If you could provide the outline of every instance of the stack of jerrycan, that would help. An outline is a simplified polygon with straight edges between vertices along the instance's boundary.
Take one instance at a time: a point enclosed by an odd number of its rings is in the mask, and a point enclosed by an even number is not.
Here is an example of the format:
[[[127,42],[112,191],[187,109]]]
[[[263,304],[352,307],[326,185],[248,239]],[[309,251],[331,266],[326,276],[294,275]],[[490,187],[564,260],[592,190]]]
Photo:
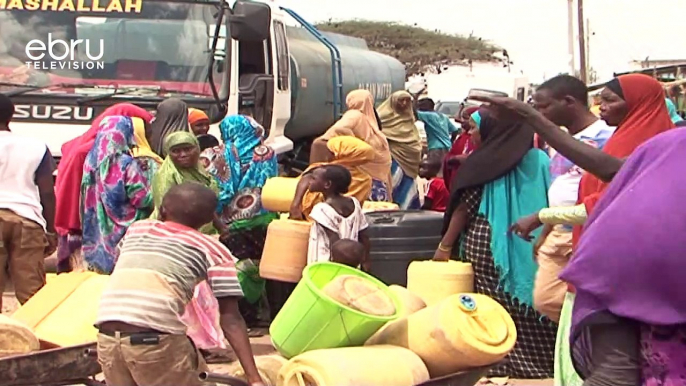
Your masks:
[[[279,353],[290,360],[279,372],[277,384],[294,386],[304,384],[322,386],[394,385],[405,386],[417,385],[429,379],[428,371],[420,358],[408,349],[394,346],[361,347],[368,338],[384,325],[404,315],[405,307],[395,292],[373,277],[357,269],[333,262],[323,262],[308,265],[303,272],[303,278],[270,327],[271,340]],[[373,295],[363,303],[363,297]],[[370,309],[378,304],[379,310]]]
[[[277,384],[287,386],[311,385],[315,386],[394,385],[407,386],[435,382],[436,378],[458,376],[475,380],[485,373],[485,368],[502,360],[513,349],[517,336],[514,322],[505,309],[492,299],[486,296],[462,291],[472,289],[471,267],[462,263],[422,262],[409,273],[410,280],[419,294],[398,285],[387,286],[357,269],[334,263],[316,263],[305,268],[302,280],[269,329],[273,343],[281,355],[290,360],[278,370]],[[348,299],[356,292],[363,292],[360,286],[347,286],[354,281],[342,279],[357,277],[365,282],[365,286],[375,286],[391,299],[395,314],[390,316],[385,303],[376,301],[360,305]],[[441,292],[432,286],[423,285],[431,282],[425,277],[440,268],[444,275],[443,281],[447,289]],[[368,309],[373,304],[379,304],[379,310]]]

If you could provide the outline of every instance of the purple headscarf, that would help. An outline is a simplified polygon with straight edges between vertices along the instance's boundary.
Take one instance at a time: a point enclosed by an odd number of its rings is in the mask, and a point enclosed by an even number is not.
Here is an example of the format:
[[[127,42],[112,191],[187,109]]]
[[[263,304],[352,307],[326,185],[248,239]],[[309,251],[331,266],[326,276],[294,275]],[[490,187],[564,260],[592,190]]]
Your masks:
[[[686,209],[684,203],[686,196],[686,129],[674,129],[659,135],[637,148],[615,177],[590,217],[573,258],[560,277],[575,287],[577,291],[573,314],[572,337],[578,336],[578,329],[584,320],[603,311],[650,325],[673,325],[686,323],[686,292],[683,287],[686,276]]]

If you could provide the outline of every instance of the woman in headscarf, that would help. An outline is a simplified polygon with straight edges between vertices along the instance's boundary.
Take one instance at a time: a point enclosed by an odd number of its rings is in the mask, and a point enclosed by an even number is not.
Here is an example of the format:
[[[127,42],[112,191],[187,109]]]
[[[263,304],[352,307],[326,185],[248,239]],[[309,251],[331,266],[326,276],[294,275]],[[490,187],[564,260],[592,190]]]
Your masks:
[[[299,220],[304,219],[309,220],[309,214],[317,203],[323,202],[323,195],[319,193],[309,192],[309,186],[313,178],[312,171],[321,166],[328,165],[339,165],[344,166],[350,171],[352,180],[346,196],[354,197],[361,203],[368,198],[372,189],[373,179],[362,166],[373,160],[376,155],[374,149],[367,143],[353,136],[338,136],[327,141],[327,151],[322,162],[311,164],[301,177],[296,189],[290,212],[290,218]]]
[[[676,124],[682,121],[683,121],[683,119],[677,112],[676,106],[672,100],[668,98],[664,98],[668,109],[668,113],[670,114],[670,118],[674,124]]]
[[[141,120],[134,120],[134,136],[136,144],[132,151],[132,154],[139,164],[148,181],[152,182],[153,178],[163,161],[161,157],[151,149],[147,137],[147,124]]]
[[[616,385],[631,385],[638,384],[638,349],[637,340],[631,338],[634,326],[629,323],[615,324],[613,319],[602,321],[591,319],[577,325],[579,294],[577,288],[571,288],[563,306],[564,319],[560,320],[561,339],[571,339],[573,364],[581,378],[591,385],[609,382]],[[622,76],[610,82],[602,92],[601,116],[608,124],[617,126],[616,134],[609,139],[603,151],[619,162],[632,154],[636,148],[649,139],[664,131],[674,127],[659,87],[659,83],[649,76]],[[594,212],[596,204],[605,193],[608,183],[600,180],[592,174],[585,174],[581,182],[578,208],[580,222],[584,222],[586,217]],[[547,222],[553,222],[557,219],[544,213],[538,216]],[[608,364],[619,364],[622,371],[608,371]],[[596,348],[591,362],[587,361],[591,344]],[[575,267],[577,251],[567,268]],[[557,218],[565,219],[565,213],[561,211]],[[577,226],[576,237],[582,232]],[[559,360],[569,361],[568,356]],[[571,369],[567,369],[565,374],[572,373]],[[583,298],[580,307],[585,307]]]
[[[83,177],[81,185],[81,212],[83,235],[82,255],[88,270],[109,275],[113,270],[116,257],[116,247],[132,222],[149,217],[152,207],[152,197],[149,181],[131,154],[131,150],[136,144],[134,139],[133,120],[140,119],[120,116],[111,116],[104,119],[92,150],[88,153],[83,169]]]
[[[405,91],[398,91],[390,96],[377,110],[381,124],[383,134],[385,135],[389,145],[392,159],[392,176],[393,200],[402,209],[417,209],[421,208],[417,183],[417,178],[422,157],[422,143],[415,122],[415,118],[412,108],[413,96]]]
[[[614,385],[642,385],[649,386],[686,385],[686,294],[683,290],[683,281],[686,271],[683,252],[686,241],[686,212],[683,205],[683,198],[686,194],[686,174],[682,171],[686,157],[686,131],[673,130],[658,136],[641,146],[630,156],[596,205],[587,222],[573,259],[561,276],[576,289],[571,340],[575,368],[588,385],[600,355],[614,359],[621,355],[628,355],[635,369],[623,367],[624,361],[610,361],[627,375],[613,371],[614,378],[608,380]],[[599,345],[602,334],[615,340],[614,346]]]
[[[158,211],[164,196],[173,186],[188,182],[194,182],[199,183],[218,192],[218,186],[214,179],[199,162],[200,148],[196,136],[186,131],[172,133],[166,136],[164,146],[167,156],[153,178],[152,190],[155,209],[151,217],[157,219]],[[218,231],[224,231],[223,227],[216,228],[218,221],[206,224],[199,231],[206,234],[214,234]]]
[[[606,143],[602,151],[576,140],[560,131],[558,127],[528,106],[510,98],[482,98],[498,109],[503,115],[514,113],[511,118],[522,118],[557,151],[586,171],[580,183],[578,206],[574,207],[545,209],[538,214],[538,222],[517,228],[516,233],[524,236],[543,223],[553,225],[562,224],[575,225],[574,250],[581,231],[579,224],[583,224],[604,192],[608,184],[623,165],[624,161],[638,146],[657,135],[674,127],[669,115],[660,83],[648,76],[639,74],[622,75],[610,81],[601,92],[601,118],[611,126],[617,126],[615,133]],[[623,327],[600,323],[593,328],[581,329],[577,336],[572,335],[572,343],[579,338],[592,338],[596,347],[592,365],[581,371],[587,385],[636,385],[637,366],[635,342],[621,338],[632,331],[621,331]],[[558,338],[558,351],[570,352],[567,344],[572,322],[572,306],[576,314],[574,288],[570,287],[562,309]],[[556,367],[560,364],[559,378],[567,380],[567,384],[580,384],[574,380],[576,376],[567,364],[570,360],[569,355],[556,359]],[[576,257],[572,257],[572,264]]]
[[[385,135],[381,132],[374,107],[374,101],[370,91],[359,89],[351,92],[347,95],[346,102],[348,109],[341,118],[326,133],[315,140],[312,145],[311,149],[310,164],[326,161],[328,153],[326,142],[337,136],[354,136],[370,145],[375,150],[375,158],[360,167],[373,178],[373,186],[370,195],[366,200],[373,201],[392,201],[391,156],[388,142]]]
[[[456,139],[446,157],[443,163],[443,177],[447,188],[450,190],[452,181],[461,165],[476,148],[471,138],[471,131],[478,123],[473,119],[481,119],[479,115],[475,114],[479,109],[478,105],[462,109],[460,116],[460,121],[462,129],[461,133]]]
[[[191,130],[196,136],[205,135],[207,134],[209,130],[210,120],[206,113],[201,110],[193,108],[189,108],[189,116],[188,118]]]
[[[151,128],[150,144],[155,152],[164,158],[168,155],[165,151],[165,138],[172,133],[182,131],[189,132],[190,128],[188,116],[188,109],[186,103],[180,99],[170,98],[160,103],[157,107],[157,112]]]
[[[55,219],[55,224],[59,237],[57,257],[58,261],[57,268],[58,273],[72,271],[72,258],[78,256],[82,241],[82,230],[80,213],[81,185],[86,157],[93,147],[97,134],[102,128],[101,123],[106,117],[114,116],[137,117],[148,123],[152,120],[152,114],[137,106],[126,103],[120,103],[109,107],[93,121],[88,131],[82,135],[64,144],[61,149],[62,157],[58,166],[57,178],[55,186],[55,192],[57,201]]]
[[[507,235],[511,219],[548,206],[547,193],[550,184],[549,159],[545,153],[533,147],[533,132],[516,121],[498,120],[487,110],[481,109],[478,113],[480,117],[480,125],[472,130],[472,136],[478,147],[464,162],[452,185],[451,201],[446,212],[443,236],[433,259],[446,262],[453,253],[462,253],[462,258],[473,265],[476,292],[494,298],[507,310],[514,320],[517,330],[517,343],[504,364],[491,370],[491,375],[510,376],[518,378],[550,378],[553,373],[553,360],[556,332],[556,325],[533,308],[533,284],[537,267],[532,258],[532,246],[529,242]]]
[[[222,224],[228,228],[228,234],[221,239],[239,261],[237,265],[239,277],[245,296],[239,307],[250,325],[257,323],[261,314],[258,305],[264,291],[265,281],[258,277],[256,261],[261,258],[266,237],[267,228],[270,222],[276,218],[277,214],[265,210],[261,204],[261,191],[267,179],[278,176],[278,168],[275,151],[264,143],[265,131],[263,127],[249,116],[233,115],[224,119],[219,125],[223,144],[205,149],[201,155],[201,162],[218,183],[219,189],[219,217]]]
[[[265,129],[252,118],[240,115],[232,115],[221,121],[220,128],[223,145],[205,150],[201,156],[201,160],[207,171],[214,177],[219,187],[219,210],[221,222],[227,225],[229,230],[228,236],[222,240],[238,259],[260,259],[263,249],[268,225],[278,215],[267,211],[261,206],[261,191],[267,179],[278,176],[278,168],[275,151],[264,143]]]

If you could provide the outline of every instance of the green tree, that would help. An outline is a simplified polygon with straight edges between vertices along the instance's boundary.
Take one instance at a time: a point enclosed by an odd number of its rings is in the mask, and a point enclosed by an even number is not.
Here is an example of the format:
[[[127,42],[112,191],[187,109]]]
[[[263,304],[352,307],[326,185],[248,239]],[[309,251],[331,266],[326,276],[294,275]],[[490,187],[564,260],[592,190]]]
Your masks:
[[[392,22],[382,22],[362,20],[349,20],[345,21],[329,21],[315,25],[320,30],[352,36],[364,39],[370,49],[396,58],[406,65],[408,75],[423,72],[430,68],[439,72],[443,66],[455,64],[470,64],[474,61],[504,61],[494,54],[504,51],[495,45],[478,37],[471,35],[467,37],[444,33],[437,30],[432,31],[415,26],[411,26]]]

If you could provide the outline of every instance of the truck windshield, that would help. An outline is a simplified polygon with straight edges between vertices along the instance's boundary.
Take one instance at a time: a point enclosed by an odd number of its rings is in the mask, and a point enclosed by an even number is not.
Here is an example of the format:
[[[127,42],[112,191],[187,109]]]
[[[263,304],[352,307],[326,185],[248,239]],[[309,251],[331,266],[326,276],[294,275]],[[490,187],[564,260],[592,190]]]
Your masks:
[[[22,85],[41,86],[69,84],[69,88],[55,87],[32,92],[72,93],[81,95],[108,92],[107,86],[118,89],[117,95],[140,94],[140,88],[158,89],[159,96],[163,96],[167,90],[171,93],[189,94],[197,98],[213,98],[207,75],[212,56],[214,56],[213,77],[217,89],[223,97],[222,84],[226,84],[226,43],[225,38],[220,38],[215,53],[211,52],[212,42],[216,27],[216,18],[220,11],[218,0],[187,2],[143,0],[0,0],[0,91],[16,89]],[[222,25],[219,36],[226,37],[226,30]]]
[[[437,102],[435,110],[438,112],[449,116],[450,117],[454,117],[460,110],[462,106],[462,102]]]

